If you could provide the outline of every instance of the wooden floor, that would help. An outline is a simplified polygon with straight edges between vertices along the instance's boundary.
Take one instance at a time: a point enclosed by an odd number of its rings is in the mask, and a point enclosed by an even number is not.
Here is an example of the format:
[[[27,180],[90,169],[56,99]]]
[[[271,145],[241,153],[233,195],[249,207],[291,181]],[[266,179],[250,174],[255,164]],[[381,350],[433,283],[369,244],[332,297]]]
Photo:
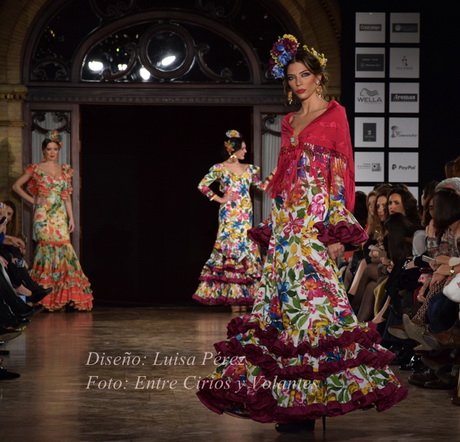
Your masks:
[[[20,336],[0,347],[11,354],[3,357],[3,366],[10,371],[20,373],[20,378],[0,382],[0,442],[143,441],[299,441],[457,441],[460,433],[460,407],[451,404],[449,391],[423,389],[406,384],[410,391],[409,398],[382,414],[372,410],[355,412],[328,420],[326,433],[319,426],[315,432],[299,435],[277,434],[273,424],[264,424],[213,413],[203,406],[195,395],[197,381],[212,371],[213,342],[225,339],[227,323],[234,314],[224,309],[200,307],[194,308],[96,308],[92,313],[38,313]],[[405,382],[410,372],[400,372],[400,376]],[[179,365],[184,358],[187,365]]]

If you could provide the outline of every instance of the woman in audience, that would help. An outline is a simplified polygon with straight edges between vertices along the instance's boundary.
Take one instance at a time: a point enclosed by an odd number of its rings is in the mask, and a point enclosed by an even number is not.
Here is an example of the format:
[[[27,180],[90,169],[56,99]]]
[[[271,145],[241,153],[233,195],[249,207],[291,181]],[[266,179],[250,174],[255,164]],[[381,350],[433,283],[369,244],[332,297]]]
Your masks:
[[[407,315],[403,316],[405,334],[421,343],[425,342],[422,335],[425,330],[428,323],[428,311],[431,300],[434,296],[442,292],[444,286],[448,279],[448,275],[443,274],[445,269],[441,264],[446,263],[450,257],[460,257],[460,194],[455,190],[448,188],[439,188],[436,192],[433,198],[433,220],[436,231],[436,237],[428,239],[435,243],[431,251],[435,259],[434,265],[435,269],[429,285],[429,289],[424,297],[422,305],[412,319]]]
[[[374,228],[366,247],[369,252],[366,257],[360,263],[351,287],[348,292],[352,297],[350,302],[360,321],[368,321],[373,318],[374,312],[374,291],[382,277],[386,276],[386,271],[380,260],[385,256],[383,243],[383,239],[385,235],[384,222],[388,215],[387,203],[389,190],[392,186],[384,184],[376,190],[377,194],[373,214],[373,220]]]
[[[16,205],[11,201],[4,201],[3,203],[7,213],[6,226],[7,244],[4,243],[0,245],[0,255],[6,260],[7,264],[6,271],[17,293],[26,297],[26,302],[32,305],[40,301],[52,291],[52,288],[45,289],[37,283],[30,277],[27,264],[25,260],[25,245],[19,237],[19,230],[16,221]],[[8,238],[16,238],[16,241],[11,241],[8,245]]]

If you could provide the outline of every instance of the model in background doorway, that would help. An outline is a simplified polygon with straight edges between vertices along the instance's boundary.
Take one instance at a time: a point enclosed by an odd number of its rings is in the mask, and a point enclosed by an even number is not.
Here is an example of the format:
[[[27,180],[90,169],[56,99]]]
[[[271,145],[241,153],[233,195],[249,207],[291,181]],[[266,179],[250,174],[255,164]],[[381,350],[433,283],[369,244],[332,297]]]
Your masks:
[[[68,164],[58,165],[58,159],[62,144],[62,138],[59,131],[55,130],[48,133],[42,143],[43,161],[37,164],[31,164],[26,168],[24,173],[13,185],[13,190],[25,201],[34,205],[33,224],[33,229],[36,246],[30,276],[43,287],[52,288],[52,292],[39,302],[49,311],[57,311],[63,308],[67,311],[88,311],[92,309],[93,297],[89,282],[82,269],[70,240],[70,234],[74,229],[75,225],[71,200],[72,186],[72,169]],[[22,188],[26,184],[26,191]]]
[[[250,192],[252,186],[264,191],[270,181],[271,175],[263,183],[259,176],[259,167],[250,164],[242,163],[247,152],[247,146],[240,133],[236,130],[228,130],[226,134],[227,139],[224,143],[226,160],[211,167],[209,171],[199,183],[198,188],[207,198],[220,204],[219,213],[219,225],[217,235],[210,258],[206,262],[199,277],[200,283],[193,297],[198,302],[210,305],[231,305],[233,311],[244,310],[246,306],[251,306],[254,301],[254,293],[261,276],[261,268],[262,260],[258,246],[248,238],[247,233],[253,224],[253,210]],[[217,195],[210,187],[215,182],[219,183],[222,196]]]

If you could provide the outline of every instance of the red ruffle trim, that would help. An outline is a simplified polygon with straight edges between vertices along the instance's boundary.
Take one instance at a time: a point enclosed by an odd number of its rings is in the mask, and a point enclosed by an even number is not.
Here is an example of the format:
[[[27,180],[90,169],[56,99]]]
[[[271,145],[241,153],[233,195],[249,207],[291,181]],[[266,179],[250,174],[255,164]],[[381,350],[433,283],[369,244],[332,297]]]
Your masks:
[[[212,275],[206,275],[198,277],[200,281],[218,281],[224,283],[249,284],[251,284],[256,282],[256,280],[252,278],[230,278],[223,276],[214,275],[210,274]]]
[[[193,299],[201,303],[201,304],[210,305],[242,306],[252,306],[254,302],[254,299],[250,298],[241,297],[237,298],[226,298],[222,297],[214,299],[208,298],[201,298],[195,294],[191,297]]]
[[[223,356],[245,356],[249,362],[261,368],[265,379],[278,381],[302,379],[313,380],[324,380],[331,374],[364,364],[377,369],[386,366],[394,358],[394,354],[386,350],[375,352],[366,349],[381,341],[381,337],[375,330],[356,329],[351,332],[344,332],[340,338],[327,337],[318,347],[313,348],[307,343],[302,343],[298,347],[281,342],[278,337],[279,332],[274,326],[264,331],[255,322],[246,322],[243,317],[233,318],[228,327],[229,335],[244,333],[250,329],[254,329],[254,335],[263,346],[267,347],[267,351],[253,344],[243,345],[234,337],[225,342],[216,343],[215,348]],[[352,400],[346,403],[330,401],[325,404],[303,404],[290,407],[278,407],[271,388],[252,389],[249,394],[246,386],[227,380],[221,380],[222,384],[216,387],[211,379],[204,379],[200,385],[200,390],[197,395],[203,404],[218,414],[225,412],[242,417],[246,417],[262,423],[277,422],[293,422],[341,415],[359,409],[374,408],[378,411],[384,411],[405,398],[409,391],[404,387],[389,382],[385,387],[364,394],[360,389],[352,394]],[[365,349],[360,351],[357,358],[348,360],[328,361],[320,364],[318,370],[313,371],[311,366],[280,367],[277,361],[267,353],[270,352],[282,357],[290,358],[305,354],[317,356],[326,352],[337,346],[344,347],[354,342],[360,343]]]
[[[267,330],[263,330],[255,323],[245,322],[243,317],[236,317],[228,325],[229,340],[215,343],[216,351],[224,356],[244,355],[251,363],[260,367],[264,370],[264,375],[268,378],[277,376],[284,379],[295,379],[299,378],[323,380],[330,374],[364,364],[377,369],[387,365],[394,359],[394,353],[384,350],[377,352],[371,352],[368,348],[381,341],[381,337],[379,333],[373,330],[365,331],[356,327],[352,332],[344,332],[338,339],[330,336],[320,342],[319,346],[313,347],[306,341],[296,347],[291,343],[282,342],[278,337],[278,331],[275,327],[271,327]],[[315,372],[310,365],[285,367],[281,368],[275,360],[261,348],[251,344],[243,345],[234,336],[245,333],[250,329],[254,329],[254,335],[269,352],[283,358],[294,358],[300,355],[308,354],[314,357],[318,357],[328,352],[332,352],[337,347],[346,347],[354,343],[360,344],[364,349],[360,351],[358,357],[354,359],[330,361],[326,361],[320,364]]]
[[[210,380],[201,384],[201,390],[196,394],[201,402],[212,411],[221,414],[227,410],[241,410],[249,418],[262,423],[277,422],[281,423],[285,422],[290,423],[307,419],[318,419],[324,416],[333,417],[345,414],[358,409],[376,408],[378,412],[386,410],[407,397],[408,392],[405,387],[388,384],[383,388],[365,394],[360,390],[352,394],[352,400],[346,403],[340,403],[336,401],[331,401],[326,404],[304,404],[287,408],[283,407],[278,407],[270,389],[260,388],[250,395],[247,394],[247,390],[244,386],[238,391],[240,387],[238,383],[228,382],[224,388],[214,388]]]
[[[267,225],[263,225],[261,226],[257,226],[252,228],[248,230],[247,235],[250,240],[264,248],[268,250],[270,240],[272,233],[272,229]]]
[[[368,238],[368,234],[363,230],[361,226],[354,224],[349,225],[346,221],[341,221],[335,225],[329,225],[325,226],[325,224],[321,222],[314,225],[314,227],[319,231],[318,238],[323,244],[328,245],[333,244],[338,242],[346,244],[359,244],[366,241]]]

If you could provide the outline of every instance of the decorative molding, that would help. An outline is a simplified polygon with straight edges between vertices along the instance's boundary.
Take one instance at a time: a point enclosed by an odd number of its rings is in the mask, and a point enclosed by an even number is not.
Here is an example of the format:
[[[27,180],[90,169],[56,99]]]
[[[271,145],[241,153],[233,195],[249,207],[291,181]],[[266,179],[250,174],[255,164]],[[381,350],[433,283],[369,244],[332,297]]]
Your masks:
[[[0,127],[17,127],[21,128],[25,126],[25,122],[24,121],[0,120]]]
[[[278,137],[282,136],[280,131],[276,131],[270,128],[269,125],[274,123],[275,120],[278,115],[279,114],[268,114],[262,118],[262,134],[266,134],[267,133]]]
[[[135,0],[118,0],[115,2],[107,4],[107,1],[97,0],[89,0],[90,3],[93,10],[98,17],[103,20],[113,19],[117,18],[122,17],[128,14],[134,9],[135,5]]]
[[[50,129],[42,126],[41,124],[46,120],[46,115],[50,111],[36,111],[32,113],[32,131],[36,130],[37,131],[45,135]],[[60,123],[60,126],[52,128],[60,132],[65,131],[70,132],[70,113],[59,111],[54,112],[50,112],[54,116],[53,120]]]
[[[98,83],[93,86],[63,87],[58,88],[48,83],[46,87],[30,87],[27,102],[60,102],[81,104],[110,104],[114,103],[127,104],[179,105],[208,105],[221,104],[238,106],[245,105],[249,106],[258,105],[283,105],[284,99],[281,87],[256,87],[252,85],[244,86],[225,85],[225,86],[203,88],[199,86],[190,89],[189,85],[165,85],[157,87],[127,87],[118,87],[108,83],[103,84]]]

